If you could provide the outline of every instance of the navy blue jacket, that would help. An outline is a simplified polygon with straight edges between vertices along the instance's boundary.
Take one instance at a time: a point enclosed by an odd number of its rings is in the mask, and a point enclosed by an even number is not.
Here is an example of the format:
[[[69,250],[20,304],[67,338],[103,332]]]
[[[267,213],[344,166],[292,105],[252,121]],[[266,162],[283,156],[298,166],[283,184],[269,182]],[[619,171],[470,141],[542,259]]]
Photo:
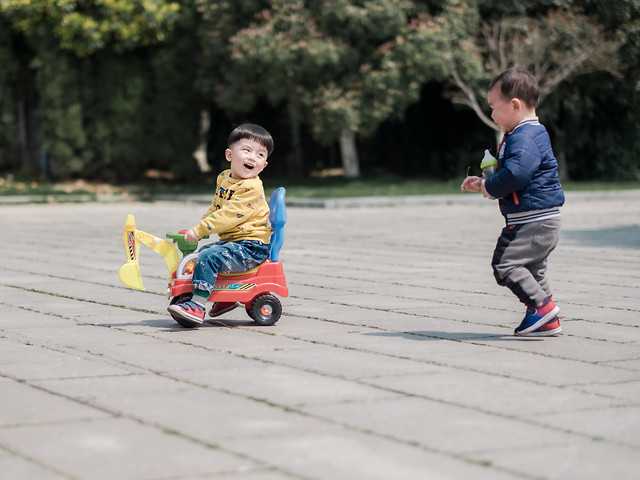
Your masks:
[[[557,162],[552,150],[550,139],[545,127],[536,120],[529,119],[524,121],[510,133],[506,137],[502,143],[498,157],[498,171],[486,180],[485,188],[488,193],[495,198],[499,198],[500,209],[505,218],[510,214],[559,207],[564,204],[565,198],[559,179]]]

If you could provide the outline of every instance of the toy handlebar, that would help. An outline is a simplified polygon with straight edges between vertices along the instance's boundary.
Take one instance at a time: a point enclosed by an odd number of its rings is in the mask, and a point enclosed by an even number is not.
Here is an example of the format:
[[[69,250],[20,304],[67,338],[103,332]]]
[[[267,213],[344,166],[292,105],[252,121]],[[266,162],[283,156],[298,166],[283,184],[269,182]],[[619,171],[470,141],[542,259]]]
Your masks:
[[[184,235],[188,230],[185,229],[178,232],[170,232],[166,234],[166,238],[173,240],[177,245],[178,249],[181,251],[183,256],[185,256],[193,252],[197,249],[198,242],[189,242],[184,239]],[[206,239],[210,237],[208,235],[201,238]]]

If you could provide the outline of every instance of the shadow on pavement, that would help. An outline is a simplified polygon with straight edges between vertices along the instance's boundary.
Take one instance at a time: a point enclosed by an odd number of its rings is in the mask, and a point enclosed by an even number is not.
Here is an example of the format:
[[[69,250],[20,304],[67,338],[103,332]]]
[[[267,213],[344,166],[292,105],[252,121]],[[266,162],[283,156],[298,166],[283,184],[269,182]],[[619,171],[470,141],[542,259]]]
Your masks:
[[[469,341],[477,340],[490,341],[539,341],[544,339],[541,337],[517,337],[511,334],[506,335],[500,334],[467,333],[461,332],[422,331],[410,331],[408,332],[384,332],[366,333],[363,335],[372,336],[401,337],[410,340],[416,340],[425,341],[430,340]]]
[[[251,320],[226,320],[206,319],[204,323],[197,328],[192,329],[181,326],[171,318],[166,319],[154,319],[142,320],[137,322],[119,323],[104,323],[96,324],[94,325],[112,328],[135,326],[146,326],[161,329],[181,331],[195,330],[205,328],[227,328],[250,327],[261,327]]]
[[[561,235],[576,241],[584,245],[598,247],[619,247],[640,249],[640,225],[628,225],[623,226],[590,230],[570,230],[562,231]]]

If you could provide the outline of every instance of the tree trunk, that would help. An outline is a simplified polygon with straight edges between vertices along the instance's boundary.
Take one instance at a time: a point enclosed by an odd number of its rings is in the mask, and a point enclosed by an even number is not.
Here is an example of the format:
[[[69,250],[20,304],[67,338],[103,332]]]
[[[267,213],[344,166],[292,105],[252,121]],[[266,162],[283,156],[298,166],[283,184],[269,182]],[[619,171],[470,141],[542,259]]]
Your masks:
[[[17,119],[21,152],[21,170],[26,171],[30,170],[31,162],[30,160],[27,121],[25,103],[21,98],[17,103]]]
[[[18,130],[21,153],[21,171],[28,174],[36,173],[40,164],[39,160],[42,148],[38,139],[37,130],[35,86],[32,74],[27,65],[21,67],[19,75],[19,81],[16,87],[16,93],[18,98],[16,102],[16,118],[18,125]]]
[[[566,159],[566,155],[563,150],[556,155],[556,159],[558,164],[558,169],[559,179],[561,182],[568,181],[569,179],[567,164]]]
[[[300,176],[302,173],[302,144],[300,131],[301,127],[300,115],[299,110],[293,102],[288,103],[288,110],[290,130],[291,146],[289,151],[285,158],[287,169],[287,173],[291,176]]]
[[[344,172],[345,177],[351,178],[358,177],[360,173],[359,161],[356,147],[355,134],[350,128],[346,127],[342,131],[339,142]]]
[[[212,170],[211,166],[209,165],[207,155],[208,137],[210,126],[210,116],[208,111],[202,109],[201,116],[199,138],[199,144],[193,155],[197,162],[199,168],[201,172],[208,172]]]

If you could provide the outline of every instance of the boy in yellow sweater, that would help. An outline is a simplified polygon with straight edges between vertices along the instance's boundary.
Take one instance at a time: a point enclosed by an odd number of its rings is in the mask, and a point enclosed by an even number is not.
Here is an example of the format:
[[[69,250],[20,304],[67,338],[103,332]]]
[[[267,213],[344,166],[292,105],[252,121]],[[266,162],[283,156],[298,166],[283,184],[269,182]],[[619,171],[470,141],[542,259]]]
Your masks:
[[[267,130],[257,125],[246,123],[234,129],[230,135],[225,155],[231,167],[218,175],[215,197],[201,221],[185,234],[185,241],[194,242],[207,235],[218,234],[221,241],[205,245],[199,249],[192,282],[194,287],[193,296],[189,301],[168,306],[169,312],[195,326],[201,325],[204,320],[206,303],[214,287],[218,273],[235,273],[249,270],[261,264],[268,258],[270,237],[272,233],[268,220],[270,211],[265,196],[262,182],[258,176],[267,165],[267,159],[274,149],[273,139]],[[215,303],[209,314],[214,317],[236,308],[236,303]]]

